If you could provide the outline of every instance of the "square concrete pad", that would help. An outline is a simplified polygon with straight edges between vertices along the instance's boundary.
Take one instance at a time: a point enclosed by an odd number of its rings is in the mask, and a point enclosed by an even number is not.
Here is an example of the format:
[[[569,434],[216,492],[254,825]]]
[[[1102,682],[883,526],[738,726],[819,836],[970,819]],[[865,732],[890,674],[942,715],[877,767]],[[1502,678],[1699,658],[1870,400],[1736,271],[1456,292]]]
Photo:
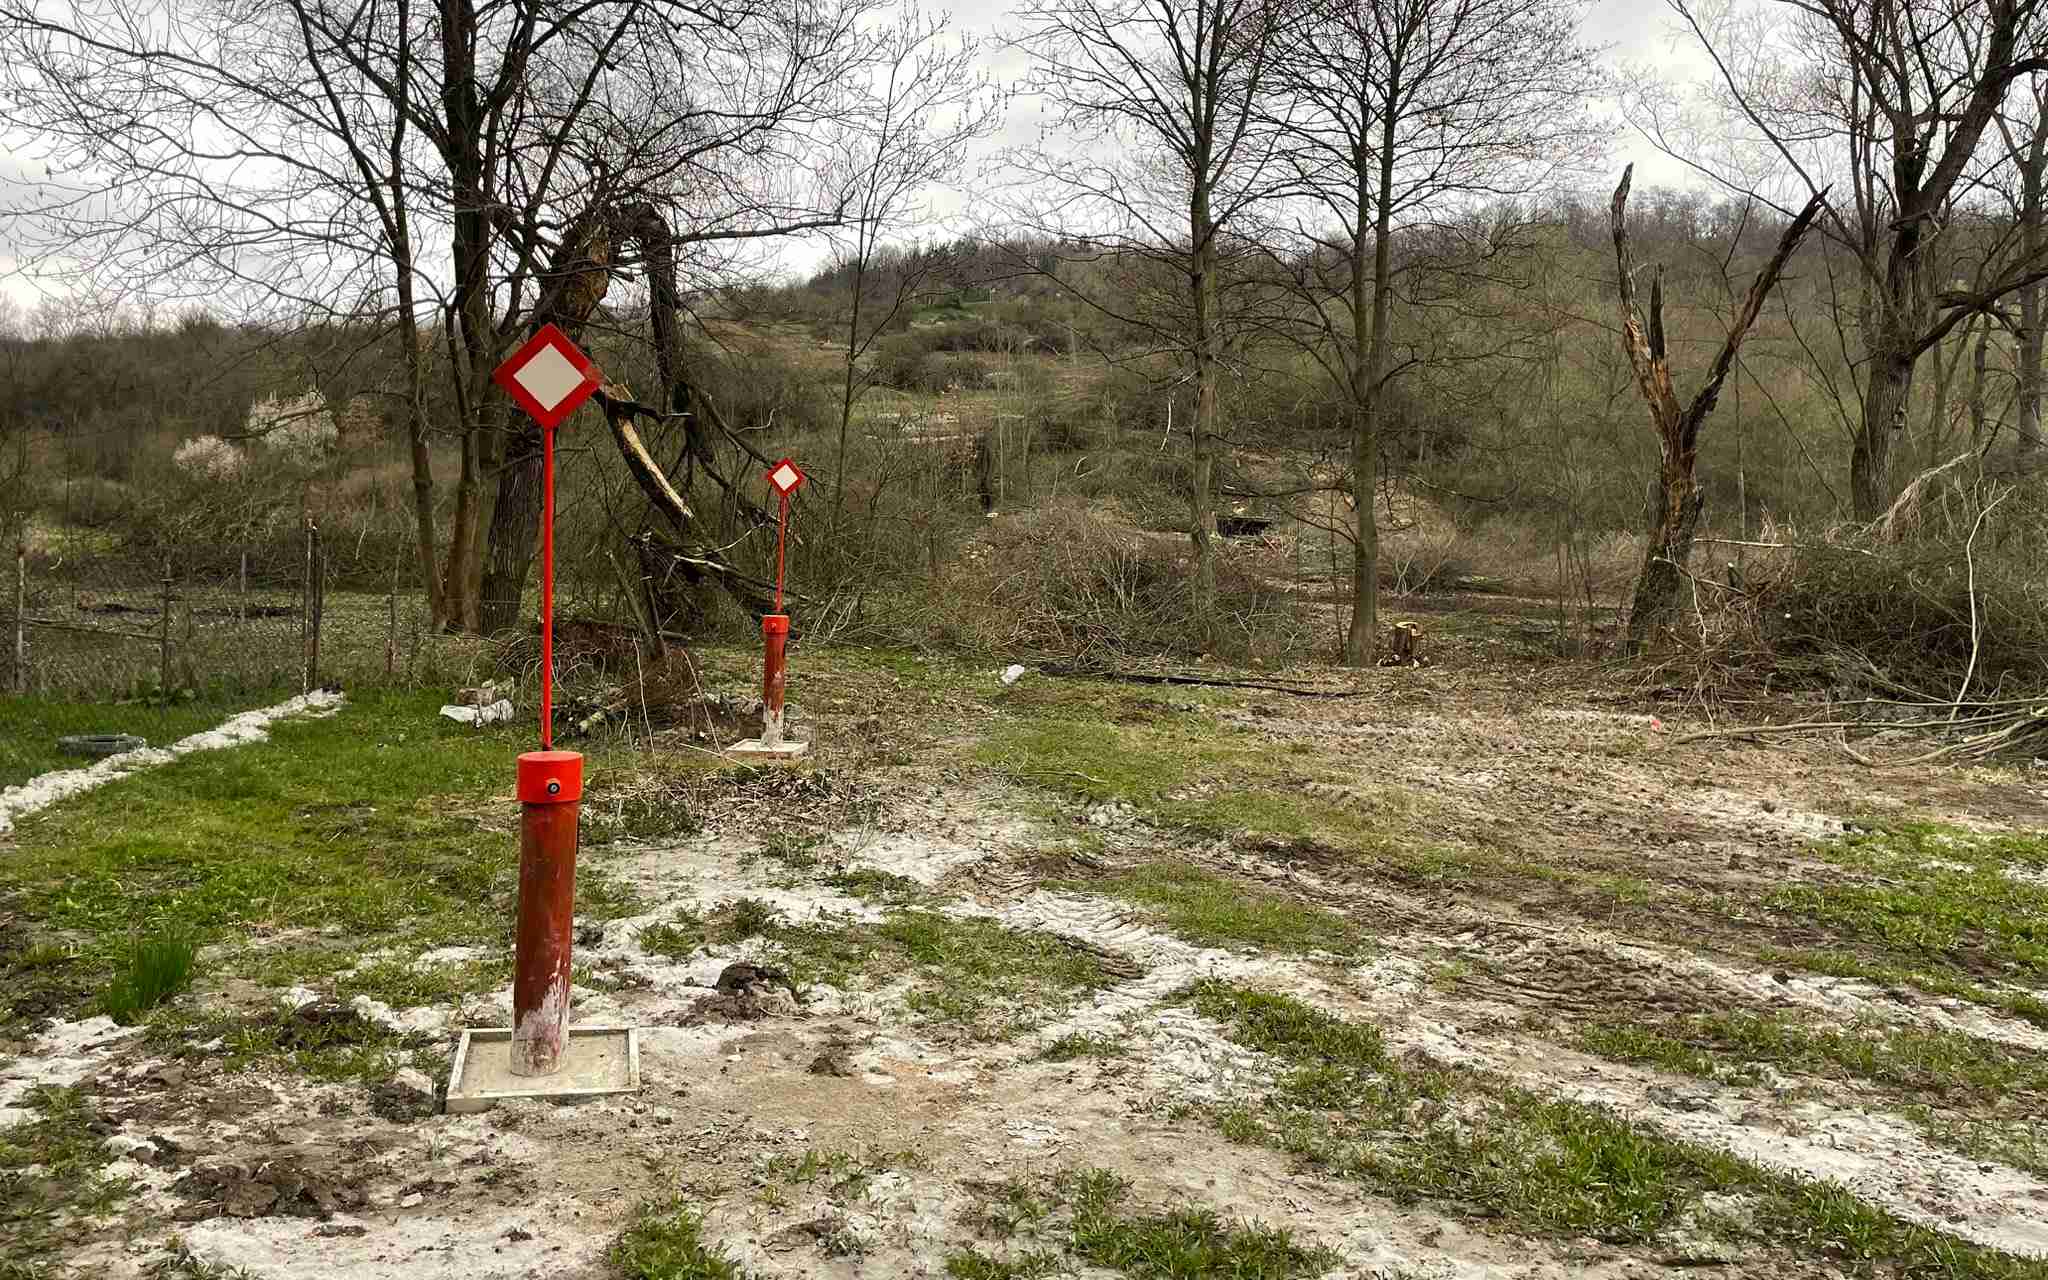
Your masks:
[[[791,761],[800,758],[807,753],[809,743],[784,741],[772,747],[765,745],[759,738],[738,741],[726,748],[727,754],[738,759],[764,761]]]
[[[535,1098],[575,1099],[636,1092],[641,1088],[637,1028],[605,1026],[572,1026],[560,1070],[549,1076],[516,1076],[510,1072],[511,1029],[464,1029],[453,1064],[445,1109],[450,1114],[484,1111],[504,1099]]]

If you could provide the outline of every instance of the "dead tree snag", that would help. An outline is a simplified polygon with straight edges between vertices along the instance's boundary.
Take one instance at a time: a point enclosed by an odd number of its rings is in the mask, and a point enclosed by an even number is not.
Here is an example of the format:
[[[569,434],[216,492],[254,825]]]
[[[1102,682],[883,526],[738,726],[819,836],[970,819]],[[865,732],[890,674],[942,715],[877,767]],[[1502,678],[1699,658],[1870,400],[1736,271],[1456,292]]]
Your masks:
[[[1770,259],[1757,275],[1702,386],[1689,403],[1681,405],[1670,372],[1664,327],[1661,270],[1652,277],[1647,324],[1638,309],[1633,278],[1634,266],[1626,228],[1626,207],[1632,179],[1632,164],[1626,168],[1611,202],[1611,226],[1616,255],[1623,345],[1652,418],[1661,448],[1660,471],[1652,493],[1650,533],[1627,621],[1627,647],[1631,653],[1641,652],[1676,603],[1705,498],[1695,477],[1699,435],[1747,335],[1795,249],[1825,205],[1826,191],[1817,192],[1787,227]]]

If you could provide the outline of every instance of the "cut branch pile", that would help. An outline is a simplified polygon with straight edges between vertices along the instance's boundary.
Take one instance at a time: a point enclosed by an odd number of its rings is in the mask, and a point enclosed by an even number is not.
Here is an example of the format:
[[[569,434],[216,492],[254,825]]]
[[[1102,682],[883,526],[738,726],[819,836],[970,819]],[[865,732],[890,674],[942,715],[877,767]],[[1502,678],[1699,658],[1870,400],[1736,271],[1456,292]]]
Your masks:
[[[2048,755],[2048,697],[1999,699],[1971,702],[1868,699],[1837,705],[1832,717],[1785,723],[1730,726],[1686,734],[1672,740],[1675,747],[1707,740],[1730,738],[1771,739],[1804,735],[1829,737],[1853,760],[1876,768],[1978,760],[2004,754]],[[1946,739],[1933,748],[1898,758],[1880,759],[1849,744],[1848,734],[1860,731],[1874,738],[1900,734],[1930,734]],[[1855,708],[1883,708],[1883,713],[1858,717],[1849,713]]]

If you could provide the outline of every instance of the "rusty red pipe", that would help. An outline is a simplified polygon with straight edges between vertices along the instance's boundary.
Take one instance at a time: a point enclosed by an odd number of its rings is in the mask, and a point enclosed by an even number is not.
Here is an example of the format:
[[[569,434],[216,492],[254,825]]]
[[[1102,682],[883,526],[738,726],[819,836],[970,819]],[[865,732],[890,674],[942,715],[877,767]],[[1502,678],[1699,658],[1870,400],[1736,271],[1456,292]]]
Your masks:
[[[560,1069],[568,1039],[576,863],[584,757],[573,751],[539,751],[520,754],[517,765],[517,792],[521,805],[521,847],[510,1069],[515,1076],[549,1075]]]
[[[786,614],[764,615],[762,620],[764,640],[763,731],[761,741],[765,747],[780,746],[784,726],[785,668],[785,651],[790,619]]]

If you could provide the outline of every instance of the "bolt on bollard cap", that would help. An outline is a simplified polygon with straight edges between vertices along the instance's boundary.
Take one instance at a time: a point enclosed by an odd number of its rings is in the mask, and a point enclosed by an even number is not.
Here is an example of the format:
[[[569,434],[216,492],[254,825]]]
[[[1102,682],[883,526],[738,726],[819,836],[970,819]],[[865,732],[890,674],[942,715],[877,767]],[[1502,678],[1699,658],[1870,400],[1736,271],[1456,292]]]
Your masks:
[[[791,619],[785,614],[772,614],[762,616],[762,627],[764,635],[788,635]]]
[[[583,788],[583,755],[568,751],[535,751],[521,754],[517,760],[517,798],[523,804],[544,804],[565,803],[580,800]]]

